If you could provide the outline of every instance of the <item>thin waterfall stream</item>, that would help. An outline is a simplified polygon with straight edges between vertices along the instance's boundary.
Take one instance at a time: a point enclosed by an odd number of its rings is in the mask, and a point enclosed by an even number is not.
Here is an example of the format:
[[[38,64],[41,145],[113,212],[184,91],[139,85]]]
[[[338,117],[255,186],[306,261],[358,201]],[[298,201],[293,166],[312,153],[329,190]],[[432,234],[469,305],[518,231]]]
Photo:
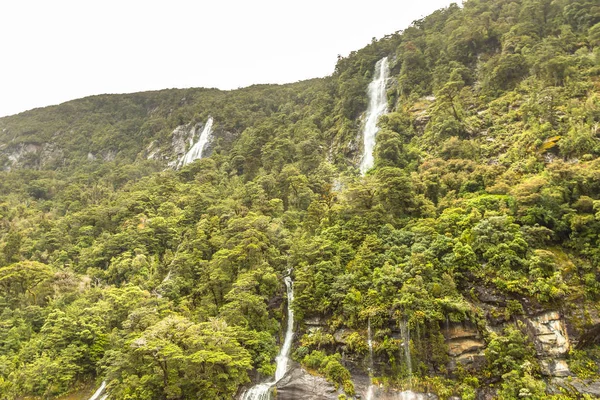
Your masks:
[[[294,332],[294,314],[291,306],[294,298],[293,289],[293,281],[289,275],[283,279],[286,286],[287,298],[288,302],[287,307],[287,312],[288,322],[283,344],[278,356],[276,358],[276,370],[274,379],[256,385],[251,388],[243,395],[242,400],[269,400],[270,398],[271,389],[285,374],[288,370],[289,358]]]
[[[406,320],[403,320],[400,326],[403,343],[405,359],[409,384],[409,389],[412,389],[412,361],[410,349],[410,332],[408,324]]]
[[[371,322],[369,316],[368,323],[368,331],[367,329],[368,337],[369,359],[369,366],[368,370],[369,378],[369,384],[366,396],[366,400],[372,400],[373,398],[374,386],[372,381],[374,364],[373,359],[373,348],[372,339]]]
[[[109,396],[107,395],[102,396],[104,397],[100,397],[103,393],[105,391],[106,385],[106,381],[102,381],[101,385],[96,391],[90,398],[89,400],[104,400]]]
[[[405,320],[400,321],[400,327],[402,342],[401,349],[404,356],[404,360],[407,371],[409,386],[408,390],[400,391],[402,392],[389,391],[384,394],[380,393],[380,388],[373,384],[372,380],[373,376],[373,356],[372,333],[371,324],[369,318],[367,331],[368,335],[369,357],[369,385],[365,396],[366,400],[376,400],[381,396],[386,399],[401,400],[426,400],[430,398],[429,395],[412,391],[412,361],[410,349],[410,332],[408,322]]]
[[[384,57],[375,64],[375,73],[372,81],[368,87],[368,93],[369,103],[366,115],[366,119],[363,132],[363,155],[360,166],[360,171],[363,176],[374,164],[374,159],[373,152],[375,144],[375,138],[378,131],[377,122],[380,116],[387,112],[387,97],[386,86],[389,74],[388,58]]]

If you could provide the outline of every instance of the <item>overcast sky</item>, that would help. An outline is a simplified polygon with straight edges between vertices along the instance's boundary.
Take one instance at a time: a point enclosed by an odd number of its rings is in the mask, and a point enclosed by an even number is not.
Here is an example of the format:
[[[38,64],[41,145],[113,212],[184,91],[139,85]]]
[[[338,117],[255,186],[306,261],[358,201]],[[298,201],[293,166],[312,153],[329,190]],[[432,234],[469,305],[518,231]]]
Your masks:
[[[450,4],[450,0],[307,0],[297,1],[275,0],[171,0],[167,1],[135,0],[1,0],[0,8],[0,117],[93,94],[122,93],[168,88],[209,87],[232,89],[258,83],[283,83],[330,75],[333,71],[338,54],[345,56],[369,43],[374,36],[378,38],[405,28],[413,21]]]

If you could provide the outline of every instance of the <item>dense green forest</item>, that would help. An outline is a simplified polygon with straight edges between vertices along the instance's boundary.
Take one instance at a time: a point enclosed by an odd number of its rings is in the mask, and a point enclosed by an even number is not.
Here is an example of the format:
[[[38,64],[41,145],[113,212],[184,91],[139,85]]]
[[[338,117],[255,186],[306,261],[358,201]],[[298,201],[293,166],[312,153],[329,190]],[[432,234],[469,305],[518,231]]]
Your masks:
[[[382,387],[428,391],[444,398],[557,399],[593,398],[600,393],[600,5],[596,0],[472,0],[440,10],[339,60],[332,76],[284,85],[258,85],[233,91],[192,89],[95,96],[0,119],[0,399],[51,399],[104,380],[113,399],[230,399],[252,383],[272,375],[286,322],[284,275],[293,270],[297,326],[292,357],[312,373],[325,377],[349,398],[359,393],[352,377],[367,374],[367,324],[373,329],[374,381]],[[367,90],[376,62],[387,55],[390,61],[387,114],[379,119],[374,168],[361,177],[358,168],[362,150],[361,129],[368,101]],[[176,128],[202,123],[211,115],[216,123],[209,155],[179,169],[168,167],[176,158],[172,139]]]

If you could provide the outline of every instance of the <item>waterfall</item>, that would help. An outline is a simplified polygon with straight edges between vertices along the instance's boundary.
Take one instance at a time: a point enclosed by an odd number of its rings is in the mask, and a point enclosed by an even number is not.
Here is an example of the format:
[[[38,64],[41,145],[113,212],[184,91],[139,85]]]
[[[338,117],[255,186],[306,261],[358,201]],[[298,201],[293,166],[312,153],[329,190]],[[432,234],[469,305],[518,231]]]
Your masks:
[[[291,306],[294,298],[293,291],[293,282],[290,276],[286,276],[284,280],[286,287],[288,304],[287,305],[287,310],[288,322],[283,344],[278,356],[276,358],[276,370],[274,379],[267,382],[261,383],[254,386],[243,395],[242,400],[269,400],[271,388],[284,376],[287,371],[289,362],[289,355],[291,348],[293,337],[294,314]]]
[[[412,384],[412,362],[410,350],[410,331],[406,320],[403,320],[400,325],[401,332],[403,343],[405,359],[407,369],[409,384],[410,388]]]
[[[288,303],[287,310],[288,323],[283,345],[278,356],[276,358],[276,367],[275,382],[279,381],[284,376],[287,371],[289,359],[289,355],[291,348],[293,336],[293,332],[294,314],[291,305],[293,301],[293,283],[291,277],[287,276],[284,280],[286,287]]]
[[[101,385],[97,390],[92,396],[89,400],[98,400],[104,391],[106,387],[106,381],[102,381]],[[103,399],[106,399],[107,395],[101,398]]]
[[[404,391],[398,394],[397,399],[400,400],[426,400],[430,398],[430,397],[425,394],[421,393],[418,393],[410,391]]]
[[[368,337],[369,359],[369,366],[368,370],[369,378],[369,384],[366,396],[366,400],[372,400],[373,398],[374,387],[372,381],[374,364],[373,359],[372,333],[371,329],[370,316],[368,319],[368,331],[367,329]]]
[[[203,129],[197,142],[192,145],[192,146],[179,163],[179,167],[184,166],[198,159],[202,158],[202,155],[204,148],[208,142],[209,139],[212,132],[213,118],[209,117]]]
[[[363,134],[363,155],[360,166],[360,172],[364,175],[369,169],[373,167],[374,161],[373,151],[375,144],[375,138],[378,131],[377,122],[380,116],[386,113],[387,109],[387,100],[386,85],[389,73],[388,59],[385,57],[376,63],[375,68],[375,73],[372,81],[368,87],[368,93],[369,103],[367,111]]]

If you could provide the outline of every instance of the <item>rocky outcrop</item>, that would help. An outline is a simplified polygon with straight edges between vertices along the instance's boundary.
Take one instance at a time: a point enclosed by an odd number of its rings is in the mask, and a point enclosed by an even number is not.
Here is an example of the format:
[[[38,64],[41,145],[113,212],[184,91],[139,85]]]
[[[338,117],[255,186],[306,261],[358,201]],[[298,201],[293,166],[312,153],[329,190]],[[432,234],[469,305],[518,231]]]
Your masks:
[[[548,392],[550,394],[563,394],[565,392],[574,396],[579,397],[586,394],[594,398],[600,398],[600,381],[586,380],[567,378],[569,379],[561,378],[555,378],[550,381]]]
[[[444,332],[444,336],[448,347],[448,353],[451,358],[449,368],[451,371],[455,369],[459,363],[466,367],[475,368],[479,368],[485,364],[485,358],[483,351],[485,348],[485,344],[476,326],[469,322],[463,322],[461,323],[448,323]]]
[[[185,156],[187,149],[193,145],[196,132],[201,132],[203,125],[201,124],[194,124],[190,123],[188,124],[179,126],[174,129],[171,135],[171,148],[168,166],[174,169],[178,165],[180,160]],[[151,154],[154,159],[161,158],[165,158],[162,152],[152,151]]]
[[[338,392],[334,386],[322,377],[311,375],[297,363],[293,363],[290,369],[276,385],[276,400],[295,400],[299,399],[308,400],[338,400]]]
[[[333,334],[334,339],[336,343],[343,345],[349,344],[348,343],[348,338],[351,334],[355,332],[354,330],[343,328],[336,330]]]
[[[570,343],[565,322],[557,311],[549,311],[527,319],[526,322],[540,361],[540,365],[542,369],[542,373],[547,376],[562,377],[570,375],[569,369],[565,359],[570,349]]]
[[[162,148],[157,141],[154,141],[147,146],[144,152],[146,159],[149,159],[167,162],[168,167],[172,168],[176,168],[187,152],[193,145],[204,128],[204,123],[188,123],[188,124],[177,126],[171,133],[171,138],[170,148]],[[207,145],[203,153],[210,154],[213,148],[211,140]]]
[[[64,152],[56,145],[52,143],[45,143],[41,144],[31,143],[22,143],[15,145],[0,145],[0,169],[10,170],[16,167],[38,168],[49,167],[56,167],[61,165],[64,160]]]
[[[388,389],[381,387],[375,387],[373,391],[373,398],[379,400],[438,400],[438,396],[432,393],[420,393],[407,390],[405,391],[401,391]],[[361,398],[366,398],[366,396],[362,396]]]

